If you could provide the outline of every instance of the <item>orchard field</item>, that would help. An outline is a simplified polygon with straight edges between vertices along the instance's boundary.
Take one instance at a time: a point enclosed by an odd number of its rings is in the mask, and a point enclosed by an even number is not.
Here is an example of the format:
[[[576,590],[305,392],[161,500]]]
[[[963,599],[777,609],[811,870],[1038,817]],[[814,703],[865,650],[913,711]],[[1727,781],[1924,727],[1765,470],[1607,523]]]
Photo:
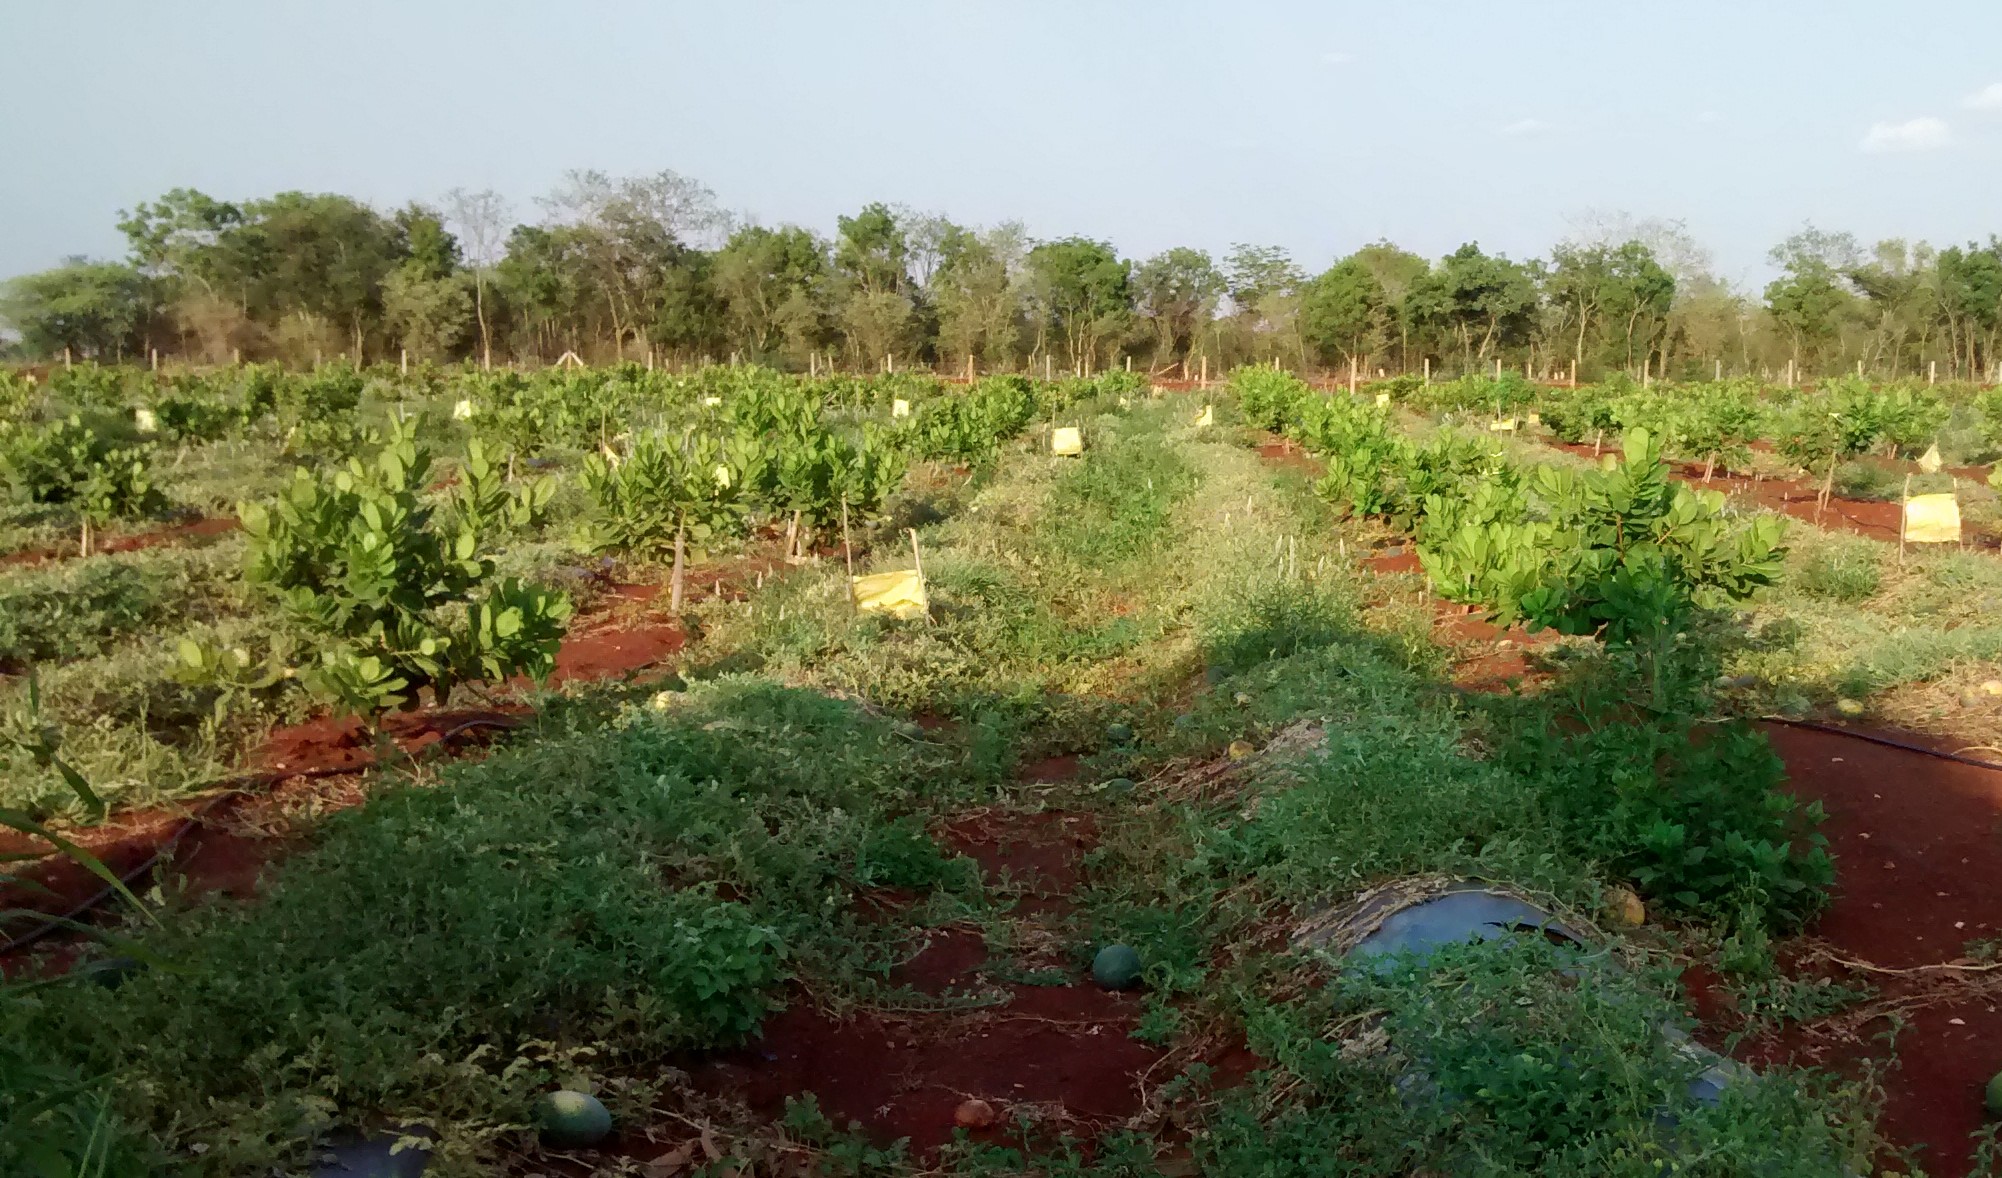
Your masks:
[[[346,1173],[496,1174],[1959,1174],[1994,1167],[1983,1087],[2002,1064],[1995,953],[2002,942],[2002,506],[2002,398],[1975,384],[1904,379],[1535,382],[1513,375],[1302,378],[1269,363],[1198,373],[829,374],[816,355],[803,373],[743,365],[45,365],[0,375],[0,797],[11,877],[0,1011],[0,1171],[52,1175]],[[1363,956],[1400,904],[1461,894],[1531,912],[1419,951]],[[1953,495],[1961,542],[1910,542],[1902,502]],[[903,611],[861,609],[852,578],[907,572],[922,596]],[[610,1114],[608,1133],[551,1114],[557,1090]]]

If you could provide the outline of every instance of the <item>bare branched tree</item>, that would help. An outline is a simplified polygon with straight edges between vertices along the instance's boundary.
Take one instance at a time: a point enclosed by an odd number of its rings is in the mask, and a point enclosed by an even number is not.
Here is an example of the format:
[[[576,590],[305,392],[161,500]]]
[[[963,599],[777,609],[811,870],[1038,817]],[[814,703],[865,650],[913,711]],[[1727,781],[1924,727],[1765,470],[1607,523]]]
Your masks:
[[[488,273],[504,256],[512,213],[510,203],[492,188],[469,193],[465,188],[453,188],[444,198],[444,215],[458,239],[462,254],[472,268],[475,281],[475,308],[481,339],[483,368],[491,368],[491,341],[489,324],[484,305],[484,288]]]

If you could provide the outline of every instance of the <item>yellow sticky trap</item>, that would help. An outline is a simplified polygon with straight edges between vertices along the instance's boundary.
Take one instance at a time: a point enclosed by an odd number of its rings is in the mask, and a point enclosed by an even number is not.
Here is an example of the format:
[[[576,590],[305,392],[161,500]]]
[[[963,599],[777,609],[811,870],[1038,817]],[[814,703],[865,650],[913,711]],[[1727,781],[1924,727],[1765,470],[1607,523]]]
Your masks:
[[[1537,426],[1541,424],[1540,414],[1536,412],[1531,412],[1526,415],[1525,424],[1532,426]]]
[[[1516,421],[1512,418],[1499,418],[1490,423],[1490,430],[1497,432],[1513,432],[1516,428]]]
[[[722,404],[720,396],[705,396],[701,403],[706,407],[717,407]]]
[[[1392,399],[1390,394],[1381,392],[1375,395],[1375,404],[1379,407],[1388,407]]]
[[[1958,543],[1961,538],[1961,518],[1956,496],[1950,492],[1914,496],[1907,500],[1904,507],[1904,540],[1916,543]]]
[[[135,410],[135,423],[140,432],[150,434],[156,432],[158,427],[156,414],[152,409],[142,407]]]
[[[1928,475],[1936,474],[1943,468],[1943,460],[1935,442],[1916,462],[1921,472]]]
[[[475,412],[473,402],[469,399],[461,399],[456,402],[453,409],[452,416],[455,420],[468,420],[472,418]]]
[[[1051,437],[1051,450],[1053,454],[1061,456],[1077,456],[1082,454],[1081,431],[1079,427],[1058,427],[1053,429]]]
[[[1206,405],[1194,421],[1194,425],[1198,427],[1207,427],[1213,425],[1213,406]]]
[[[894,418],[908,417],[911,412],[911,406],[907,400],[899,398],[893,401],[891,416]]]
[[[915,620],[927,616],[929,605],[925,586],[919,573],[913,569],[852,577],[852,591],[857,608],[862,611],[886,613],[901,620]]]

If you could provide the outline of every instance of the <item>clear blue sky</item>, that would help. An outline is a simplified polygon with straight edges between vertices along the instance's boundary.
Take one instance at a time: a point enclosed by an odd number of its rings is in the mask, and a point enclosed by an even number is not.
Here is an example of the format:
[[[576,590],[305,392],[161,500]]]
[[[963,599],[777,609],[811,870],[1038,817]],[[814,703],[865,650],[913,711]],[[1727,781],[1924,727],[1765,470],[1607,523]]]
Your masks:
[[[1733,280],[1763,281],[1765,249],[1802,224],[1951,243],[2002,229],[2002,4],[1780,0],[1638,4],[1591,2],[971,3],[550,2],[13,0],[0,8],[7,77],[0,122],[0,275],[43,267],[71,254],[119,256],[116,211],[180,185],[238,199],[290,188],[346,192],[386,207],[462,185],[506,192],[522,217],[569,167],[630,174],[670,168],[707,182],[733,210],[831,232],[835,216],[881,198],[980,224],[1020,217],[1037,236],[1103,236],[1136,258],[1179,243],[1223,251],[1233,240],[1285,245],[1311,269],[1379,236],[1435,257],[1469,239],[1516,256],[1544,253],[1580,211],[1596,208],[1683,219]]]

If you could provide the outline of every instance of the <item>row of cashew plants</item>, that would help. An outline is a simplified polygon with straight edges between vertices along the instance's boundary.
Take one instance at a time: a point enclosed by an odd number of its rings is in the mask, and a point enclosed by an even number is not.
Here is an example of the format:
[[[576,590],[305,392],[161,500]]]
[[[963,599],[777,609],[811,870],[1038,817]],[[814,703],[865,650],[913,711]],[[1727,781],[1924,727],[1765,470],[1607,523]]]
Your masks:
[[[1775,516],[1733,517],[1722,493],[1691,488],[1670,479],[1659,434],[1637,425],[1624,429],[1620,456],[1605,455],[1597,469],[1521,465],[1507,458],[1490,438],[1441,428],[1422,440],[1405,435],[1385,405],[1344,395],[1322,396],[1283,373],[1248,368],[1232,378],[1243,413],[1251,424],[1286,435],[1325,459],[1328,471],[1316,488],[1322,496],[1360,516],[1380,518],[1411,534],[1434,589],[1448,600],[1483,606],[1496,621],[1627,643],[1676,630],[1694,610],[1720,608],[1774,583],[1781,572],[1785,521]]]
[[[1868,455],[1912,458],[1937,445],[1950,463],[1976,464],[2002,455],[2002,389],[1932,385],[1915,381],[1872,382],[1859,377],[1836,378],[1811,389],[1776,386],[1745,378],[1703,382],[1659,382],[1644,386],[1624,378],[1573,388],[1540,386],[1511,373],[1497,378],[1468,377],[1432,385],[1404,378],[1371,386],[1397,402],[1426,413],[1485,419],[1490,415],[1512,426],[1531,414],[1560,441],[1600,446],[1638,427],[1656,439],[1665,454],[1702,465],[1705,475],[1750,463],[1756,443],[1764,446],[1829,487],[1840,463]]]
[[[156,461],[165,450],[231,439],[267,444],[295,466],[288,482],[271,499],[239,505],[248,548],[245,578],[264,593],[302,641],[262,659],[190,638],[180,644],[185,678],[229,691],[270,692],[295,679],[339,708],[365,715],[430,699],[443,704],[460,684],[548,674],[573,607],[564,594],[498,573],[496,554],[508,540],[543,528],[562,481],[574,475],[584,518],[576,540],[582,550],[671,563],[672,608],[680,609],[687,562],[763,527],[782,527],[795,554],[834,529],[874,521],[914,460],[979,465],[1030,424],[1093,397],[1131,393],[1141,382],[1120,372],[1091,381],[1043,382],[997,375],[960,390],[916,376],[804,378],[751,367],[719,366],[680,375],[634,367],[538,372],[363,372],[336,366],[301,375],[255,365],[163,378],[139,370],[83,368],[53,373],[44,388],[15,375],[0,390],[16,409],[0,429],[0,481],[17,499],[74,506],[87,525],[157,510]],[[450,445],[450,470],[441,476],[440,446]],[[356,427],[380,410],[382,427]]]

